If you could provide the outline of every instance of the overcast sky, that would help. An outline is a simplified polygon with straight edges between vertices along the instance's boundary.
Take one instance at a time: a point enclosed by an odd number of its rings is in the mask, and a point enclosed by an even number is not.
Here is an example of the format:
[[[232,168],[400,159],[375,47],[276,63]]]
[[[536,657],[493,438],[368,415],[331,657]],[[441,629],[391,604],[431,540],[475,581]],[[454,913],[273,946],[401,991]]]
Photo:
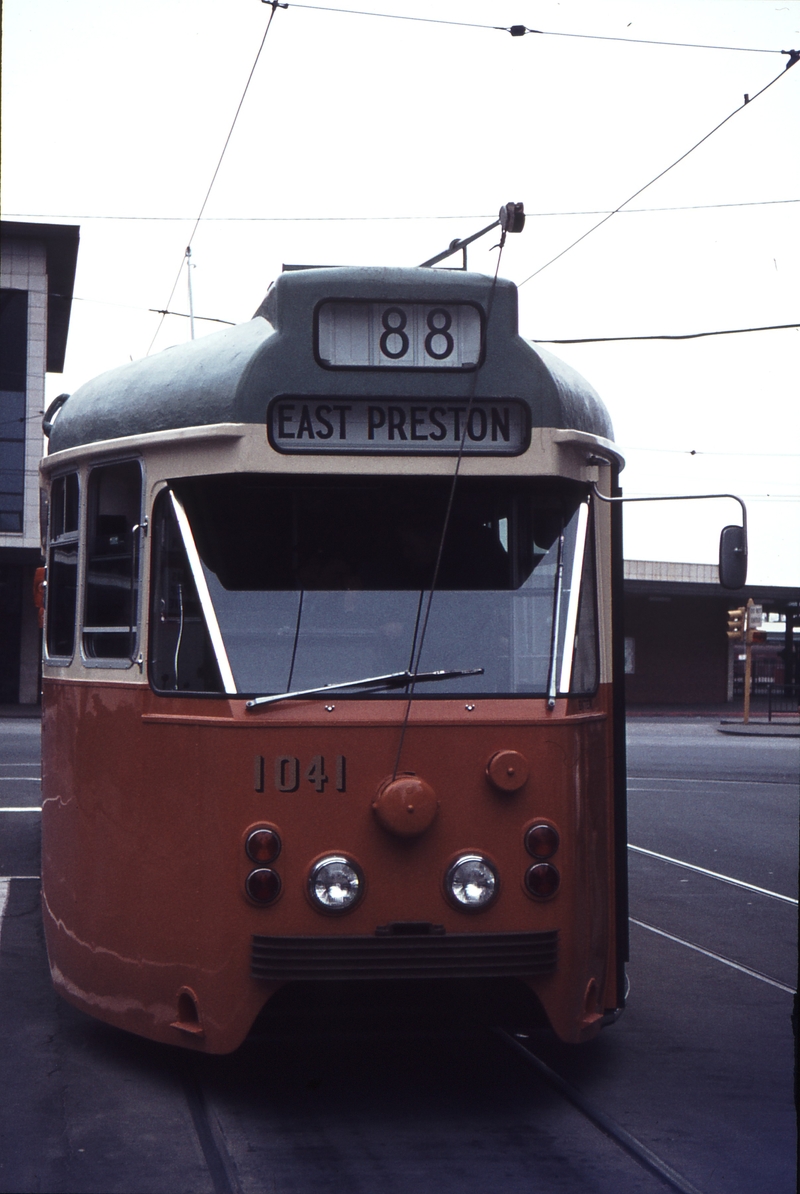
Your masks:
[[[526,34],[290,8],[278,9],[192,246],[195,312],[231,322],[249,319],[284,262],[413,265],[488,222],[507,200],[523,200],[529,215],[524,233],[507,240],[500,273],[520,286],[521,333],[536,340],[677,334],[800,322],[799,72],[779,50],[800,49],[800,1],[769,0],[350,0],[354,8],[484,25],[519,25],[581,37]],[[81,224],[81,243],[65,373],[48,377],[48,398],[122,362],[189,338],[188,319],[149,312],[166,305],[272,9],[258,0],[144,0],[134,6],[91,0],[3,0],[3,218]],[[734,491],[748,500],[752,582],[800,584],[800,331],[794,329],[690,340],[544,345],[582,372],[605,399],[628,464],[622,479],[627,494]],[[626,557],[714,563],[719,527],[739,517],[732,503],[647,504],[626,509]],[[525,281],[602,217],[668,166],[737,108],[777,78],[707,141],[635,200],[623,211],[529,281]],[[469,268],[494,272],[496,236],[470,249]],[[680,48],[599,39],[635,38],[762,50]],[[188,311],[185,270],[169,308]],[[198,336],[221,325],[198,321]]]

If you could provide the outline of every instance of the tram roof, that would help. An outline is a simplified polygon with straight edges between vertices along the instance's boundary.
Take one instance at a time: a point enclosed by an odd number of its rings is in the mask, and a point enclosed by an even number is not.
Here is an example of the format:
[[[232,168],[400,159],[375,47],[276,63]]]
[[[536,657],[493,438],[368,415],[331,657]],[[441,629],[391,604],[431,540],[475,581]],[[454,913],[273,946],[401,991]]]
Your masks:
[[[456,270],[338,267],[288,271],[280,276],[251,320],[104,373],[74,391],[55,419],[50,439],[50,453],[107,439],[228,422],[264,423],[267,405],[276,395],[287,394],[325,399],[347,396],[413,400],[421,394],[445,400],[520,398],[531,408],[531,426],[578,430],[613,440],[613,429],[606,408],[593,388],[571,366],[518,336],[517,288],[511,281]],[[315,357],[313,327],[317,307],[326,300],[437,304],[469,302],[489,311],[485,356],[477,374],[452,369],[402,370],[386,367],[371,370],[325,369]]]

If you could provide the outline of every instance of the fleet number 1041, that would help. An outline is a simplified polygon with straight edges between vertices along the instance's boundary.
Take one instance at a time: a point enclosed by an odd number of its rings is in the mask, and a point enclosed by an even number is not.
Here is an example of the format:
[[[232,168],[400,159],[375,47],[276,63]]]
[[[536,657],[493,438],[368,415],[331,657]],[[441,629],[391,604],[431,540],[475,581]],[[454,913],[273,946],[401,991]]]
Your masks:
[[[302,782],[308,783],[316,792],[323,793],[328,785],[332,784],[337,792],[346,792],[346,757],[338,754],[333,761],[333,766],[327,765],[323,755],[315,755],[307,762],[294,756],[276,756],[274,760],[273,778],[275,791],[289,793],[298,791]],[[263,792],[265,788],[265,760],[263,755],[256,755],[254,763],[254,787],[257,792]]]

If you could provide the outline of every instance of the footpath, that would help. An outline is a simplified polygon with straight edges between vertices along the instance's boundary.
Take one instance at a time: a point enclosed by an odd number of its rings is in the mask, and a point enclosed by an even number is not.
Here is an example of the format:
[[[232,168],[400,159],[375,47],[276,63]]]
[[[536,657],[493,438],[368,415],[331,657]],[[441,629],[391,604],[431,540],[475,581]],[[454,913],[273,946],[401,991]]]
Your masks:
[[[758,702],[753,701],[749,723],[745,726],[739,702],[734,706],[728,703],[687,705],[629,705],[626,711],[627,720],[683,719],[688,720],[719,721],[718,729],[722,733],[747,736],[792,738],[800,736],[800,715],[788,713],[773,713],[772,720],[768,722],[766,709],[761,709]]]

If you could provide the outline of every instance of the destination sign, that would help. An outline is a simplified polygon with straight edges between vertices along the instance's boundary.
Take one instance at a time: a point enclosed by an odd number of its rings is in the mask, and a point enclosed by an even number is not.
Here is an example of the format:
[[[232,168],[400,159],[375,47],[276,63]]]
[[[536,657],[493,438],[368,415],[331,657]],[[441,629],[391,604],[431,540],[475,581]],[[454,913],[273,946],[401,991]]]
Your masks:
[[[316,353],[318,362],[326,368],[356,369],[373,368],[436,369],[473,369],[480,363],[482,340],[482,312],[475,304],[460,302],[436,304],[331,300],[321,304],[316,315]]]
[[[467,400],[411,399],[316,398],[284,396],[271,401],[267,414],[267,432],[270,445],[280,453],[399,454],[457,454],[462,445],[466,455],[519,455],[527,449],[530,439],[530,421],[528,405],[518,399]]]

